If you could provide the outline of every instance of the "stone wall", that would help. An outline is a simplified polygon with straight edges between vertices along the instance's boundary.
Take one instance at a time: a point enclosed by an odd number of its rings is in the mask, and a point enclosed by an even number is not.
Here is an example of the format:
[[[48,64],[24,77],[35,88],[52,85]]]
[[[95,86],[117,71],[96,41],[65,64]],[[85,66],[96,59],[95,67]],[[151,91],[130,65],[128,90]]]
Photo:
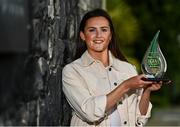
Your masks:
[[[62,91],[62,87],[61,76],[62,69],[65,65],[73,60],[73,56],[76,51],[76,44],[75,39],[77,36],[77,32],[80,21],[83,14],[88,10],[95,8],[102,8],[103,0],[43,0],[28,0],[29,16],[29,23],[27,24],[27,28],[29,32],[29,47],[28,52],[23,52],[19,53],[15,52],[11,53],[11,58],[8,54],[10,53],[0,53],[5,59],[1,59],[1,61],[5,61],[5,64],[0,64],[1,70],[4,70],[1,68],[6,68],[12,67],[8,70],[10,74],[7,80],[4,75],[3,81],[1,85],[1,91],[6,88],[8,95],[4,97],[5,92],[1,95],[3,97],[2,101],[4,106],[1,106],[0,119],[0,125],[33,125],[37,126],[42,125],[68,125],[71,117],[71,109],[67,103],[65,99]],[[6,63],[14,63],[13,66],[11,64],[7,65]],[[24,0],[19,0],[16,2],[20,2]],[[8,89],[9,86],[12,86],[12,88]],[[7,69],[3,71],[7,73]],[[6,81],[7,85],[3,85]]]

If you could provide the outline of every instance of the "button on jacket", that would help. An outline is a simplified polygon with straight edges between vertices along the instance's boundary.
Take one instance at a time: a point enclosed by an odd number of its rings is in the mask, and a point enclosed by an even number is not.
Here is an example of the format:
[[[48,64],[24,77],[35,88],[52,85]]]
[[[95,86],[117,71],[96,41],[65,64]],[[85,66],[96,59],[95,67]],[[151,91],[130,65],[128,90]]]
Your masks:
[[[63,84],[63,91],[65,94],[67,100],[73,109],[71,124],[73,126],[110,126],[110,113],[105,112],[106,104],[106,95],[121,84],[125,80],[133,76],[137,75],[136,69],[130,64],[126,62],[120,60],[114,57],[109,50],[109,66],[105,67],[100,61],[93,59],[87,51],[80,58],[71,63],[67,65],[63,68],[62,76]],[[139,109],[139,103],[143,89],[138,89],[136,90],[132,90],[127,93],[121,98],[117,104],[117,109],[121,120],[122,126],[143,126],[147,121],[150,116],[152,106],[150,102],[148,110],[146,115],[141,115]]]

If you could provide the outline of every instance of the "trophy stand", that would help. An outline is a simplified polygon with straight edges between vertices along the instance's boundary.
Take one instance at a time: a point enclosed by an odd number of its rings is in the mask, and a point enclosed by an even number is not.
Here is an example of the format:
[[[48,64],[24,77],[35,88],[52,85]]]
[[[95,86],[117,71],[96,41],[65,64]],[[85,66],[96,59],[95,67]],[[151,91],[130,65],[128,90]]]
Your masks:
[[[142,80],[147,81],[160,82],[162,82],[162,84],[171,84],[173,82],[171,80],[163,78],[142,78]]]

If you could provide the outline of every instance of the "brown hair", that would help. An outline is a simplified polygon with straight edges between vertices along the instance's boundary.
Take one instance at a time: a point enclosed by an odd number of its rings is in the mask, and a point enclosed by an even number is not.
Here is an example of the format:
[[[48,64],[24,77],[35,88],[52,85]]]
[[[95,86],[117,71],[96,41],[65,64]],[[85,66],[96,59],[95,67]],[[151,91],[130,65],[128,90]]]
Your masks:
[[[83,33],[84,31],[84,30],[87,20],[93,17],[97,17],[101,16],[106,18],[108,20],[110,27],[112,35],[112,38],[110,42],[108,47],[112,54],[117,58],[123,61],[127,61],[127,60],[123,54],[121,52],[118,46],[117,41],[117,40],[113,24],[111,18],[107,12],[105,10],[101,9],[96,9],[91,11],[90,11],[85,14],[81,21],[79,29],[78,35],[80,35],[81,30]],[[83,53],[87,50],[86,44],[82,42],[81,38],[79,37],[81,36],[78,36],[77,44],[77,48],[75,58],[76,59],[80,58]]]

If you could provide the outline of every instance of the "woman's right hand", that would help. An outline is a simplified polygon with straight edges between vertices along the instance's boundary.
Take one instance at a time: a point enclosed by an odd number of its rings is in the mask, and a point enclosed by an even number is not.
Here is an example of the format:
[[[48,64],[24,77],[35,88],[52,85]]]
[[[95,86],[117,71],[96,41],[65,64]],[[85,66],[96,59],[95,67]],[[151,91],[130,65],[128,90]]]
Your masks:
[[[150,85],[154,82],[150,81],[145,81],[142,79],[147,77],[143,74],[139,75],[138,75],[130,78],[126,80],[121,84],[125,86],[123,87],[125,87],[129,90],[131,89],[135,89],[144,88],[148,86],[146,85]]]

